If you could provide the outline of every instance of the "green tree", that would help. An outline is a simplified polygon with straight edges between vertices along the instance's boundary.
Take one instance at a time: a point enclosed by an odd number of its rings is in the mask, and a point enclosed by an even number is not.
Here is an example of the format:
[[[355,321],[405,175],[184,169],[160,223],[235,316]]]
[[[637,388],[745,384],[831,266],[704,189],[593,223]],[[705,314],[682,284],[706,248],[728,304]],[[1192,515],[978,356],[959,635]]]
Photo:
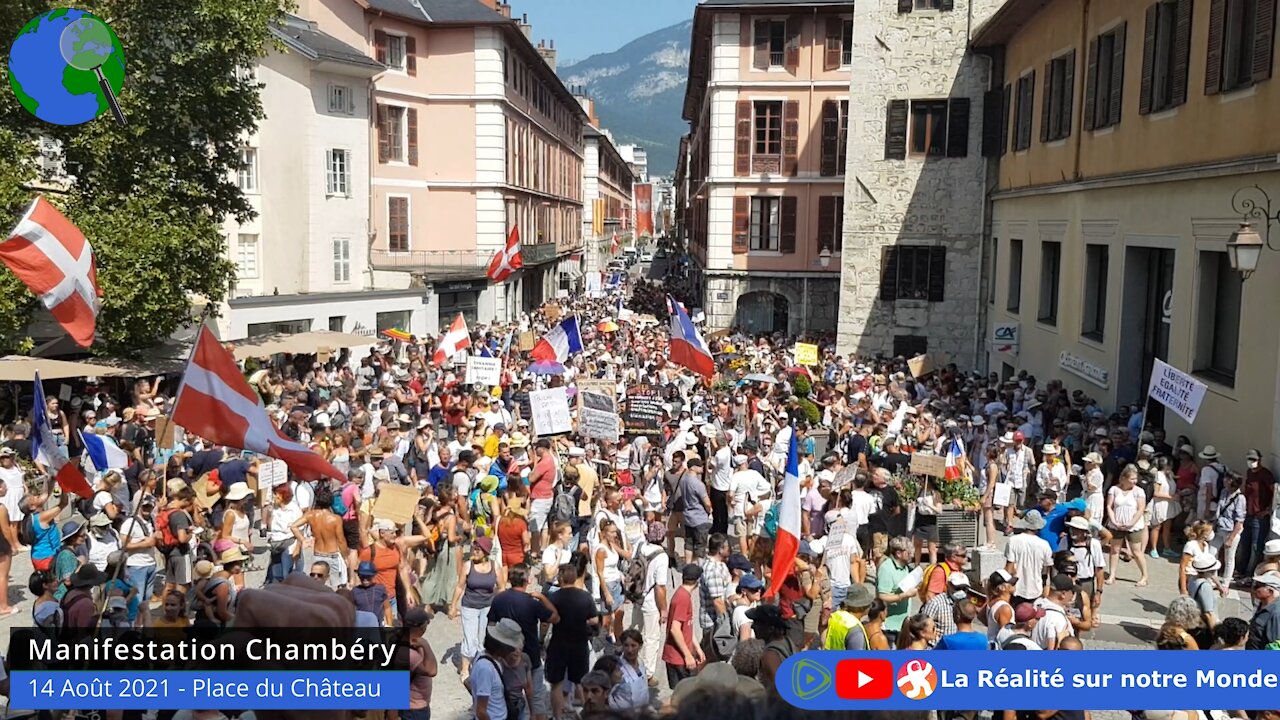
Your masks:
[[[14,216],[31,199],[31,158],[36,137],[43,135],[61,141],[71,184],[64,193],[49,196],[83,230],[95,248],[104,296],[95,351],[130,355],[159,342],[192,321],[192,299],[215,305],[223,300],[234,277],[234,265],[228,261],[221,224],[225,218],[252,219],[254,211],[234,181],[242,140],[264,116],[257,81],[244,72],[274,43],[269,28],[289,8],[288,0],[82,0],[76,6],[105,19],[119,35],[126,54],[126,82],[119,98],[129,125],[121,127],[107,114],[86,125],[71,128],[48,125],[27,114],[10,92],[0,92],[0,210]],[[36,302],[8,272],[0,276],[0,353],[19,348]],[[64,4],[60,0],[7,0],[0,4],[0,37],[12,38],[31,17]],[[7,67],[0,66],[0,88],[8,86]]]

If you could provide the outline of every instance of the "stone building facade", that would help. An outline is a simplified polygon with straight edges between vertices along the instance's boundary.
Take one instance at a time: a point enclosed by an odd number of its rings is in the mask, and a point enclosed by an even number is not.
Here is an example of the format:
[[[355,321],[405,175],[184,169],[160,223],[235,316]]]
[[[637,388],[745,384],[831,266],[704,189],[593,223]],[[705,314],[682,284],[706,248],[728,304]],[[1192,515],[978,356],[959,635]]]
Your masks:
[[[1003,0],[901,0],[857,4],[854,27],[847,163],[845,174],[842,270],[838,314],[838,348],[841,353],[910,356],[925,352],[974,368],[984,337],[982,313],[985,201],[989,170],[982,146],[984,99],[993,60],[968,51],[969,33],[993,13]]]

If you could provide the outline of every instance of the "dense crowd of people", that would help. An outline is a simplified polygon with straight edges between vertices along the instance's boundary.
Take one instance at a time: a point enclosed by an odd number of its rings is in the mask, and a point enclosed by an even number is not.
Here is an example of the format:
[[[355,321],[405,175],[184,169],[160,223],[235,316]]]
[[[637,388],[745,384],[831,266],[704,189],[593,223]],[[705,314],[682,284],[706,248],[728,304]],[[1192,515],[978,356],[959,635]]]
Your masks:
[[[414,640],[408,720],[430,717],[431,692],[442,666],[423,631],[434,616],[458,619],[462,633],[457,670],[480,720],[647,712],[660,696],[678,713],[743,711],[743,717],[791,716],[777,701],[774,674],[787,657],[808,649],[1078,649],[1100,622],[1106,588],[1118,582],[1148,585],[1150,562],[1178,562],[1178,594],[1155,643],[1163,649],[1280,648],[1280,523],[1273,475],[1256,449],[1237,460],[1145,422],[1140,405],[1108,411],[1083,392],[1021,373],[1008,379],[945,366],[915,378],[906,359],[843,357],[822,337],[817,366],[797,366],[793,338],[710,333],[716,375],[706,379],[668,361],[664,285],[637,281],[611,297],[562,299],[512,323],[474,326],[471,351],[503,359],[499,384],[467,385],[460,362],[433,363],[434,340],[379,341],[367,355],[281,357],[247,364],[244,374],[279,430],[324,455],[346,480],[305,482],[276,472],[271,462],[194,437],[155,437],[172,400],[163,382],[138,381],[130,397],[49,398],[46,414],[70,456],[86,462],[95,493],[86,499],[51,490],[43,465],[31,455],[29,419],[6,426],[0,460],[0,614],[29,610],[3,602],[11,557],[30,552],[31,622],[51,632],[88,632],[98,627],[221,628],[236,621],[248,569],[263,565],[269,586],[292,582],[346,599],[357,625],[408,627]],[[659,389],[661,421],[604,438],[573,432],[541,437],[532,425],[531,391],[565,386],[573,397],[582,379],[612,382],[622,411],[633,387]],[[802,497],[802,542],[793,567],[769,598],[781,486],[794,437]],[[585,350],[539,370],[512,338],[542,334],[568,315],[578,316]],[[97,470],[85,454],[79,432],[106,437],[129,458],[123,467]],[[374,510],[389,486],[410,487],[417,499],[410,521],[399,525]],[[1255,607],[1247,617],[1226,616],[1218,602],[1235,586],[1248,589]],[[940,519],[951,512],[974,518],[979,543],[959,543]],[[915,455],[948,456],[949,479],[912,472]],[[967,572],[976,553],[1001,553],[1004,565],[980,579]]]

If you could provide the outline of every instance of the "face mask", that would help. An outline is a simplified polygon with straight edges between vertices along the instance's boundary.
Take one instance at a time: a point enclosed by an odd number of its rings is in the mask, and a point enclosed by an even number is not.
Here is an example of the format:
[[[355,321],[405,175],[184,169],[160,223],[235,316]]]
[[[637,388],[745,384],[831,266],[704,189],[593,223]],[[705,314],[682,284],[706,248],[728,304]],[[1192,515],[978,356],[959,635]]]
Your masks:
[[[1247,465],[1250,470],[1257,470],[1260,465],[1260,461],[1248,461]]]
[[[1207,534],[1206,538],[1206,542],[1210,542],[1214,539],[1215,535],[1215,531],[1211,531]]]

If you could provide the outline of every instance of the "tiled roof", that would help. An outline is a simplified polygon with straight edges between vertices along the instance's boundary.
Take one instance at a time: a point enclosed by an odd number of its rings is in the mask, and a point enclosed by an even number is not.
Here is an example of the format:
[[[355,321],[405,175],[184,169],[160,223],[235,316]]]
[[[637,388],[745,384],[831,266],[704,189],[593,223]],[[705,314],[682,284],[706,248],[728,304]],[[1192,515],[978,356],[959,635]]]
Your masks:
[[[382,69],[383,65],[359,49],[318,30],[310,23],[294,16],[288,16],[285,22],[272,28],[273,32],[286,42],[314,59],[327,60]]]

